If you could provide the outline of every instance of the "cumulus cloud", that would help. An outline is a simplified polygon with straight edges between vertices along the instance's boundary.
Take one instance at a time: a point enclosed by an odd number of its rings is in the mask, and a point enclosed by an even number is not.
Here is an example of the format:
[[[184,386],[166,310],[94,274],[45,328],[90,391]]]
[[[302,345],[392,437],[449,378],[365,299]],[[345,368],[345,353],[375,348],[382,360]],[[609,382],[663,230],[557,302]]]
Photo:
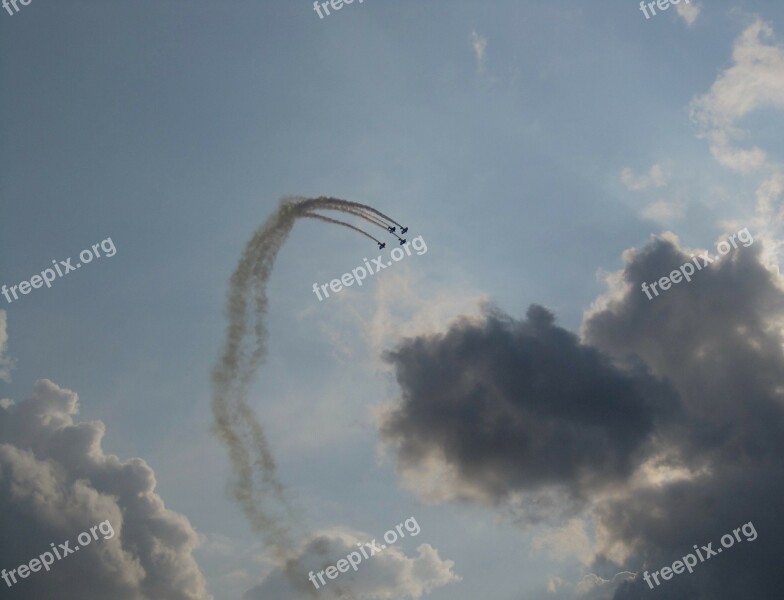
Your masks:
[[[565,498],[578,499],[579,517],[591,526],[568,520],[535,540],[535,549],[567,559],[569,533],[577,540],[571,554],[592,572],[567,581],[565,575],[551,576],[541,597],[639,599],[651,594],[639,573],[673,564],[697,544],[717,543],[721,536],[752,520],[760,537],[699,565],[691,575],[672,578],[659,591],[670,597],[719,600],[741,597],[773,597],[784,585],[784,575],[774,562],[784,525],[778,509],[784,497],[784,349],[784,291],[778,279],[763,265],[764,243],[740,247],[650,301],[640,288],[643,281],[651,282],[688,261],[697,250],[684,247],[673,235],[665,235],[624,253],[625,268],[608,279],[610,287],[585,314],[580,338],[557,326],[549,310],[533,305],[523,321],[491,310],[479,318],[459,319],[441,334],[425,334],[405,340],[388,356],[396,371],[402,397],[379,417],[382,440],[394,450],[402,477],[419,484],[418,493],[427,495],[427,477],[439,472],[441,495],[428,495],[430,501],[462,500],[501,510],[518,496],[551,510]]]
[[[676,10],[679,17],[683,19],[687,26],[691,27],[696,21],[701,11],[701,5],[694,0],[689,1],[687,0],[676,5]]]
[[[78,412],[78,395],[45,379],[35,384],[31,397],[17,404],[8,400],[0,401],[0,510],[3,516],[3,536],[14,544],[0,544],[0,564],[11,570],[50,549],[50,544],[70,540],[73,548],[78,534],[108,519],[116,535],[108,539],[102,538],[55,563],[49,572],[40,571],[20,580],[13,588],[14,597],[20,600],[59,597],[99,600],[110,598],[121,600],[207,600],[212,598],[192,554],[199,538],[186,518],[166,508],[156,491],[154,472],[142,459],[134,458],[123,462],[116,456],[104,454],[101,443],[106,427],[100,422],[75,422],[74,417]]]
[[[10,382],[11,380],[11,372],[14,366],[14,362],[7,354],[7,346],[8,342],[7,329],[7,314],[5,310],[0,310],[0,380]]]
[[[633,191],[642,191],[655,188],[660,188],[666,186],[668,179],[668,175],[660,164],[654,164],[649,170],[647,174],[637,175],[628,167],[623,169],[621,173],[621,181],[628,190]]]
[[[656,423],[670,419],[677,409],[678,398],[670,386],[650,375],[640,364],[615,365],[602,352],[581,344],[575,335],[555,325],[553,315],[542,306],[531,306],[524,322],[488,308],[480,319],[460,319],[445,334],[427,335],[405,340],[398,349],[387,354],[402,390],[402,401],[379,414],[381,438],[397,452],[400,472],[423,500],[474,499],[493,505],[521,492],[536,493],[545,504],[555,488],[576,503],[596,490],[627,478],[647,453]],[[435,484],[427,483],[438,468],[442,479]]]
[[[736,145],[748,137],[748,132],[739,127],[739,121],[753,111],[763,108],[784,109],[784,47],[766,42],[773,37],[772,26],[760,20],[756,20],[741,35],[735,43],[733,50],[733,64],[718,77],[708,93],[691,100],[691,118],[699,125],[702,136],[708,140],[714,157],[723,166],[742,173],[750,173],[767,165],[767,154],[759,147],[741,148]]]
[[[316,597],[325,599],[350,598],[357,600],[396,600],[402,598],[420,599],[433,589],[462,579],[453,572],[454,561],[441,559],[437,550],[427,543],[417,546],[417,556],[408,558],[399,547],[390,545],[378,553],[359,562],[357,570],[350,569],[332,581],[323,575],[326,585],[322,585],[317,577],[318,591],[308,579],[310,571],[317,573],[345,558],[349,553],[358,551],[357,544],[370,542],[371,536],[358,532],[342,529],[331,529],[312,534],[282,566],[268,575],[262,583],[245,595],[245,600],[264,600],[272,597],[278,600],[300,600],[304,597]]]
[[[784,584],[782,574],[768,565],[784,526],[775,508],[784,498],[783,471],[779,458],[784,446],[784,335],[784,295],[778,282],[759,261],[760,247],[755,245],[724,257],[720,262],[703,269],[691,283],[677,285],[652,302],[639,292],[640,282],[688,260],[691,253],[672,240],[658,239],[641,252],[627,252],[623,278],[627,285],[608,302],[587,314],[584,329],[586,341],[618,357],[633,354],[646,362],[654,373],[671,381],[683,399],[684,413],[679,425],[666,432],[670,465],[684,467],[696,475],[623,490],[597,507],[595,513],[607,544],[626,546],[629,566],[656,570],[682,557],[695,544],[704,544],[751,520],[767,536],[714,560],[700,565],[693,575],[666,582],[670,594],[698,598],[769,597]],[[616,599],[639,598],[648,589],[639,579],[620,586]]]
[[[784,529],[784,522],[774,507],[784,500],[783,470],[778,457],[784,448],[784,361],[783,346],[784,295],[778,282],[758,259],[764,249],[756,244],[733,253],[699,272],[692,282],[678,284],[651,302],[640,291],[640,283],[687,261],[693,252],[670,238],[657,239],[641,251],[626,252],[626,265],[616,287],[585,316],[584,340],[617,357],[633,354],[676,387],[684,403],[679,425],[657,433],[667,440],[662,468],[673,476],[661,478],[649,473],[648,482],[617,489],[614,496],[603,499],[593,508],[601,538],[598,563],[612,554],[625,558],[627,569],[655,571],[676,561],[696,544],[717,543],[721,535],[749,521],[769,535],[701,565],[689,577],[677,577],[665,584],[672,598],[716,599],[772,596],[784,583],[784,576],[769,563]],[[617,600],[647,597],[650,589],[639,577],[622,583],[613,597]]]

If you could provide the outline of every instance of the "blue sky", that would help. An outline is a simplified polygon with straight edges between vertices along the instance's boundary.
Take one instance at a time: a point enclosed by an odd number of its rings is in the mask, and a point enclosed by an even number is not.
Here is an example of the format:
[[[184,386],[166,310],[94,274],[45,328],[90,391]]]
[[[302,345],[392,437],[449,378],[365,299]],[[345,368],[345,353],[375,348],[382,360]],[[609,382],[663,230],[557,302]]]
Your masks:
[[[304,510],[309,530],[349,529],[376,536],[414,514],[422,534],[400,546],[411,557],[419,543],[430,544],[461,580],[432,586],[433,600],[473,598],[490,590],[497,599],[544,597],[557,577],[559,594],[596,568],[586,557],[598,546],[591,521],[524,525],[504,507],[468,501],[427,501],[406,486],[393,452],[383,456],[376,420],[380,408],[401,396],[393,367],[380,356],[406,338],[444,330],[458,314],[478,315],[487,302],[519,320],[533,302],[552,310],[559,326],[579,334],[587,310],[608,288],[603,276],[624,268],[624,250],[644,247],[653,235],[673,231],[686,248],[711,248],[722,234],[745,226],[774,240],[777,220],[760,208],[760,193],[779,201],[784,68],[775,54],[784,38],[784,7],[768,1],[693,2],[693,12],[664,11],[647,21],[634,2],[426,2],[411,0],[354,2],[322,20],[305,1],[33,2],[13,15],[0,14],[0,284],[13,285],[111,236],[118,251],[10,304],[0,299],[7,323],[7,355],[16,363],[9,381],[0,381],[0,397],[22,402],[42,377],[79,395],[78,421],[105,423],[104,452],[147,461],[166,507],[188,518],[202,545],[192,553],[214,599],[240,598],[276,567],[225,488],[231,476],[225,450],[210,432],[210,372],[222,345],[227,282],[247,240],[286,195],[341,197],[373,205],[421,234],[429,249],[321,303],[310,290],[380,254],[368,240],[323,223],[299,222],[280,255],[269,288],[270,352],[250,398],[270,438],[282,478]],[[737,49],[760,53],[764,83],[745,89],[744,68],[757,64]],[[6,566],[28,559],[7,541],[1,554]],[[737,148],[764,150],[764,159],[738,155]],[[762,22],[771,28],[757,38],[749,31]],[[546,548],[569,546],[562,561]],[[58,538],[41,523],[41,539]]]

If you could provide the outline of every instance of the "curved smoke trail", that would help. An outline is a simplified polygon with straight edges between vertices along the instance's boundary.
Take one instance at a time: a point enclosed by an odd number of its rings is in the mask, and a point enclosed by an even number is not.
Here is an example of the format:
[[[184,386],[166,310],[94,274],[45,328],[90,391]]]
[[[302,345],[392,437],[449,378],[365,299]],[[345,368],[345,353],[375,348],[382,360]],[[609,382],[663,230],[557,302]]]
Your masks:
[[[380,227],[390,234],[388,227],[386,223],[375,217],[357,209],[345,209],[349,212],[366,220],[371,223],[376,225]]]
[[[353,214],[362,218],[380,227],[389,233],[389,224],[376,216],[375,213],[382,214],[370,207],[356,202],[342,201],[348,203],[338,206],[324,207],[325,210],[336,210]],[[387,219],[392,223],[398,224],[390,219]]]
[[[380,227],[386,232],[400,240],[402,240],[402,238],[394,232],[389,230],[389,226],[388,224],[373,216],[366,213],[359,209],[342,207],[331,207],[325,210],[338,210],[342,212],[346,212],[360,217]],[[374,240],[378,242],[380,240]]]
[[[317,219],[334,224],[340,225],[356,231],[380,244],[380,240],[374,237],[363,230],[351,224],[315,213],[308,212],[302,215],[303,217]],[[350,214],[355,214],[357,213],[350,212]],[[343,212],[349,212],[348,210]]]
[[[402,225],[390,217],[370,206],[361,203],[325,197],[320,197],[314,200],[320,201],[322,200],[329,201],[336,200],[343,206],[366,211],[372,213],[381,217],[387,221],[401,227]]]
[[[388,219],[385,215],[363,204],[327,197],[314,198],[289,198],[282,200],[276,212],[256,230],[244,250],[230,281],[226,314],[228,321],[223,352],[212,372],[212,394],[213,430],[227,447],[234,476],[229,488],[254,529],[268,539],[279,556],[286,556],[293,547],[292,536],[297,513],[277,475],[275,460],[263,430],[248,401],[248,391],[266,355],[267,330],[265,320],[268,304],[266,287],[277,256],[297,220],[302,217],[313,217],[347,226],[377,240],[358,228],[323,216],[309,214],[313,210],[328,209],[354,214],[359,210],[366,210]],[[274,512],[268,501],[274,502],[279,510]]]

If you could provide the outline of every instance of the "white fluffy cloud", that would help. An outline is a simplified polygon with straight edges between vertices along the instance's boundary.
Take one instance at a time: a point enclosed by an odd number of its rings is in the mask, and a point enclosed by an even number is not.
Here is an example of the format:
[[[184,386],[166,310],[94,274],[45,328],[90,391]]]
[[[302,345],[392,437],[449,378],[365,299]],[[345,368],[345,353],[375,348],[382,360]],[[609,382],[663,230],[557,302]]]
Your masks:
[[[344,558],[350,553],[358,550],[357,543],[366,543],[371,539],[369,535],[343,529],[333,529],[313,534],[286,563],[283,567],[271,573],[261,584],[246,594],[246,600],[259,600],[271,598],[278,600],[299,600],[308,595],[316,596],[324,600],[349,597],[355,600],[396,600],[402,598],[421,598],[433,589],[462,579],[453,572],[454,561],[441,559],[437,550],[425,542],[417,547],[417,556],[408,558],[398,546],[390,546],[358,564],[357,572],[350,568],[348,572],[339,574],[335,580],[325,579],[326,585],[319,584],[318,591],[308,579],[311,570],[316,573]]]
[[[761,148],[738,148],[737,143],[747,137],[748,133],[739,127],[738,123],[743,117],[760,108],[773,108],[784,109],[784,50],[783,46],[766,43],[773,35],[772,26],[758,19],[744,31],[735,43],[733,50],[733,65],[721,74],[711,87],[708,93],[693,100],[691,106],[692,119],[701,127],[701,135],[709,141],[713,157],[724,166],[742,173],[750,173],[767,165],[767,156]]]
[[[3,515],[3,538],[14,543],[0,545],[0,566],[10,570],[33,559],[50,549],[50,544],[70,541],[73,548],[77,535],[108,519],[116,535],[108,539],[99,538],[89,546],[54,563],[50,572],[40,571],[20,580],[13,588],[14,597],[20,600],[59,597],[87,600],[159,600],[206,600],[213,598],[191,553],[199,541],[197,535],[185,517],[165,508],[163,501],[155,491],[156,482],[153,470],[139,457],[122,462],[117,456],[104,454],[101,443],[106,428],[102,422],[75,422],[73,418],[78,412],[78,395],[44,379],[35,384],[31,397],[19,403],[0,400],[0,509]]]
[[[782,240],[782,201],[784,197],[784,165],[770,161],[766,152],[762,148],[741,144],[752,136],[739,125],[742,119],[755,111],[766,108],[784,110],[784,46],[772,42],[773,30],[769,24],[758,19],[743,31],[734,44],[732,66],[718,76],[708,93],[693,99],[691,105],[692,118],[700,128],[700,135],[709,142],[712,155],[723,166],[743,174],[758,172],[761,177],[756,193],[756,213],[753,220],[744,224],[753,226],[760,238],[766,241],[762,262],[774,271],[779,269],[779,253],[784,244]]]

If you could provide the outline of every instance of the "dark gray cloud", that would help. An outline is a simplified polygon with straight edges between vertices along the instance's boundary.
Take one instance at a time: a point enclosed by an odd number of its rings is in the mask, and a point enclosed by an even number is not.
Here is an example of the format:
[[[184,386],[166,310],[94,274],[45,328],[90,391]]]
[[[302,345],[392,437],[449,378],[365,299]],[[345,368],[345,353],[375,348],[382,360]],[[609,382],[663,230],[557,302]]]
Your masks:
[[[479,320],[458,320],[445,334],[405,340],[388,358],[395,368],[402,391],[401,401],[381,416],[381,439],[396,448],[400,471],[408,478],[433,472],[434,462],[453,475],[447,483],[455,489],[439,498],[477,499],[502,506],[511,496],[555,488],[561,496],[576,497],[599,533],[592,571],[609,582],[620,571],[657,570],[681,558],[697,544],[717,543],[722,535],[751,521],[760,535],[755,541],[741,543],[652,591],[641,579],[614,578],[618,585],[604,586],[602,597],[624,600],[646,597],[704,599],[775,597],[784,584],[776,553],[784,528],[778,509],[784,497],[784,470],[780,458],[784,449],[784,292],[759,260],[762,244],[738,249],[650,301],[641,290],[642,282],[656,281],[692,258],[671,235],[624,254],[626,265],[608,294],[585,316],[582,340],[553,324],[552,314],[534,305],[521,322],[492,311]]]
[[[581,343],[575,335],[555,325],[552,313],[535,304],[528,310],[527,319],[520,322],[491,309],[479,320],[464,319],[454,323],[446,334],[408,339],[386,358],[394,365],[403,394],[401,403],[382,417],[381,433],[384,440],[397,448],[402,470],[416,470],[426,462],[440,459],[457,472],[455,497],[472,496],[470,490],[482,489],[491,503],[503,500],[516,491],[537,492],[552,486],[564,487],[574,501],[603,486],[624,480],[650,452],[651,434],[661,422],[669,421],[678,410],[678,399],[673,389],[649,374],[639,363],[622,368],[614,365],[606,355]]]
[[[100,445],[106,427],[100,422],[75,422],[73,418],[78,412],[77,395],[46,380],[36,383],[31,397],[19,403],[0,400],[0,508],[3,542],[0,546],[0,568],[13,569],[50,550],[50,543],[58,544],[69,540],[72,549],[80,533],[108,520],[116,534],[106,539],[100,533],[97,540],[54,563],[49,572],[41,570],[22,580],[1,595],[23,600],[59,597],[86,600],[160,600],[207,600],[212,598],[192,553],[198,542],[197,535],[186,518],[166,508],[157,492],[154,472],[143,460],[136,458],[124,461],[113,455],[105,455]],[[0,580],[0,590],[7,585]]]
[[[642,252],[629,254],[623,276],[630,289],[587,317],[583,328],[586,341],[617,357],[635,355],[676,386],[683,400],[684,415],[679,427],[667,431],[671,461],[701,475],[659,487],[631,491],[598,507],[597,516],[610,535],[634,550],[633,558],[654,571],[680,558],[696,544],[718,543],[720,536],[752,520],[759,535],[756,541],[743,543],[702,564],[690,575],[677,577],[655,590],[665,598],[702,598],[773,597],[784,585],[784,579],[773,558],[784,530],[784,523],[776,508],[784,498],[784,473],[780,458],[784,449],[784,336],[784,295],[773,275],[759,263],[760,245],[741,248],[699,272],[692,282],[678,284],[651,302],[640,291],[641,280],[650,281],[691,258],[674,240],[655,240]],[[621,586],[616,599],[636,598],[649,593],[647,585],[639,581]]]

